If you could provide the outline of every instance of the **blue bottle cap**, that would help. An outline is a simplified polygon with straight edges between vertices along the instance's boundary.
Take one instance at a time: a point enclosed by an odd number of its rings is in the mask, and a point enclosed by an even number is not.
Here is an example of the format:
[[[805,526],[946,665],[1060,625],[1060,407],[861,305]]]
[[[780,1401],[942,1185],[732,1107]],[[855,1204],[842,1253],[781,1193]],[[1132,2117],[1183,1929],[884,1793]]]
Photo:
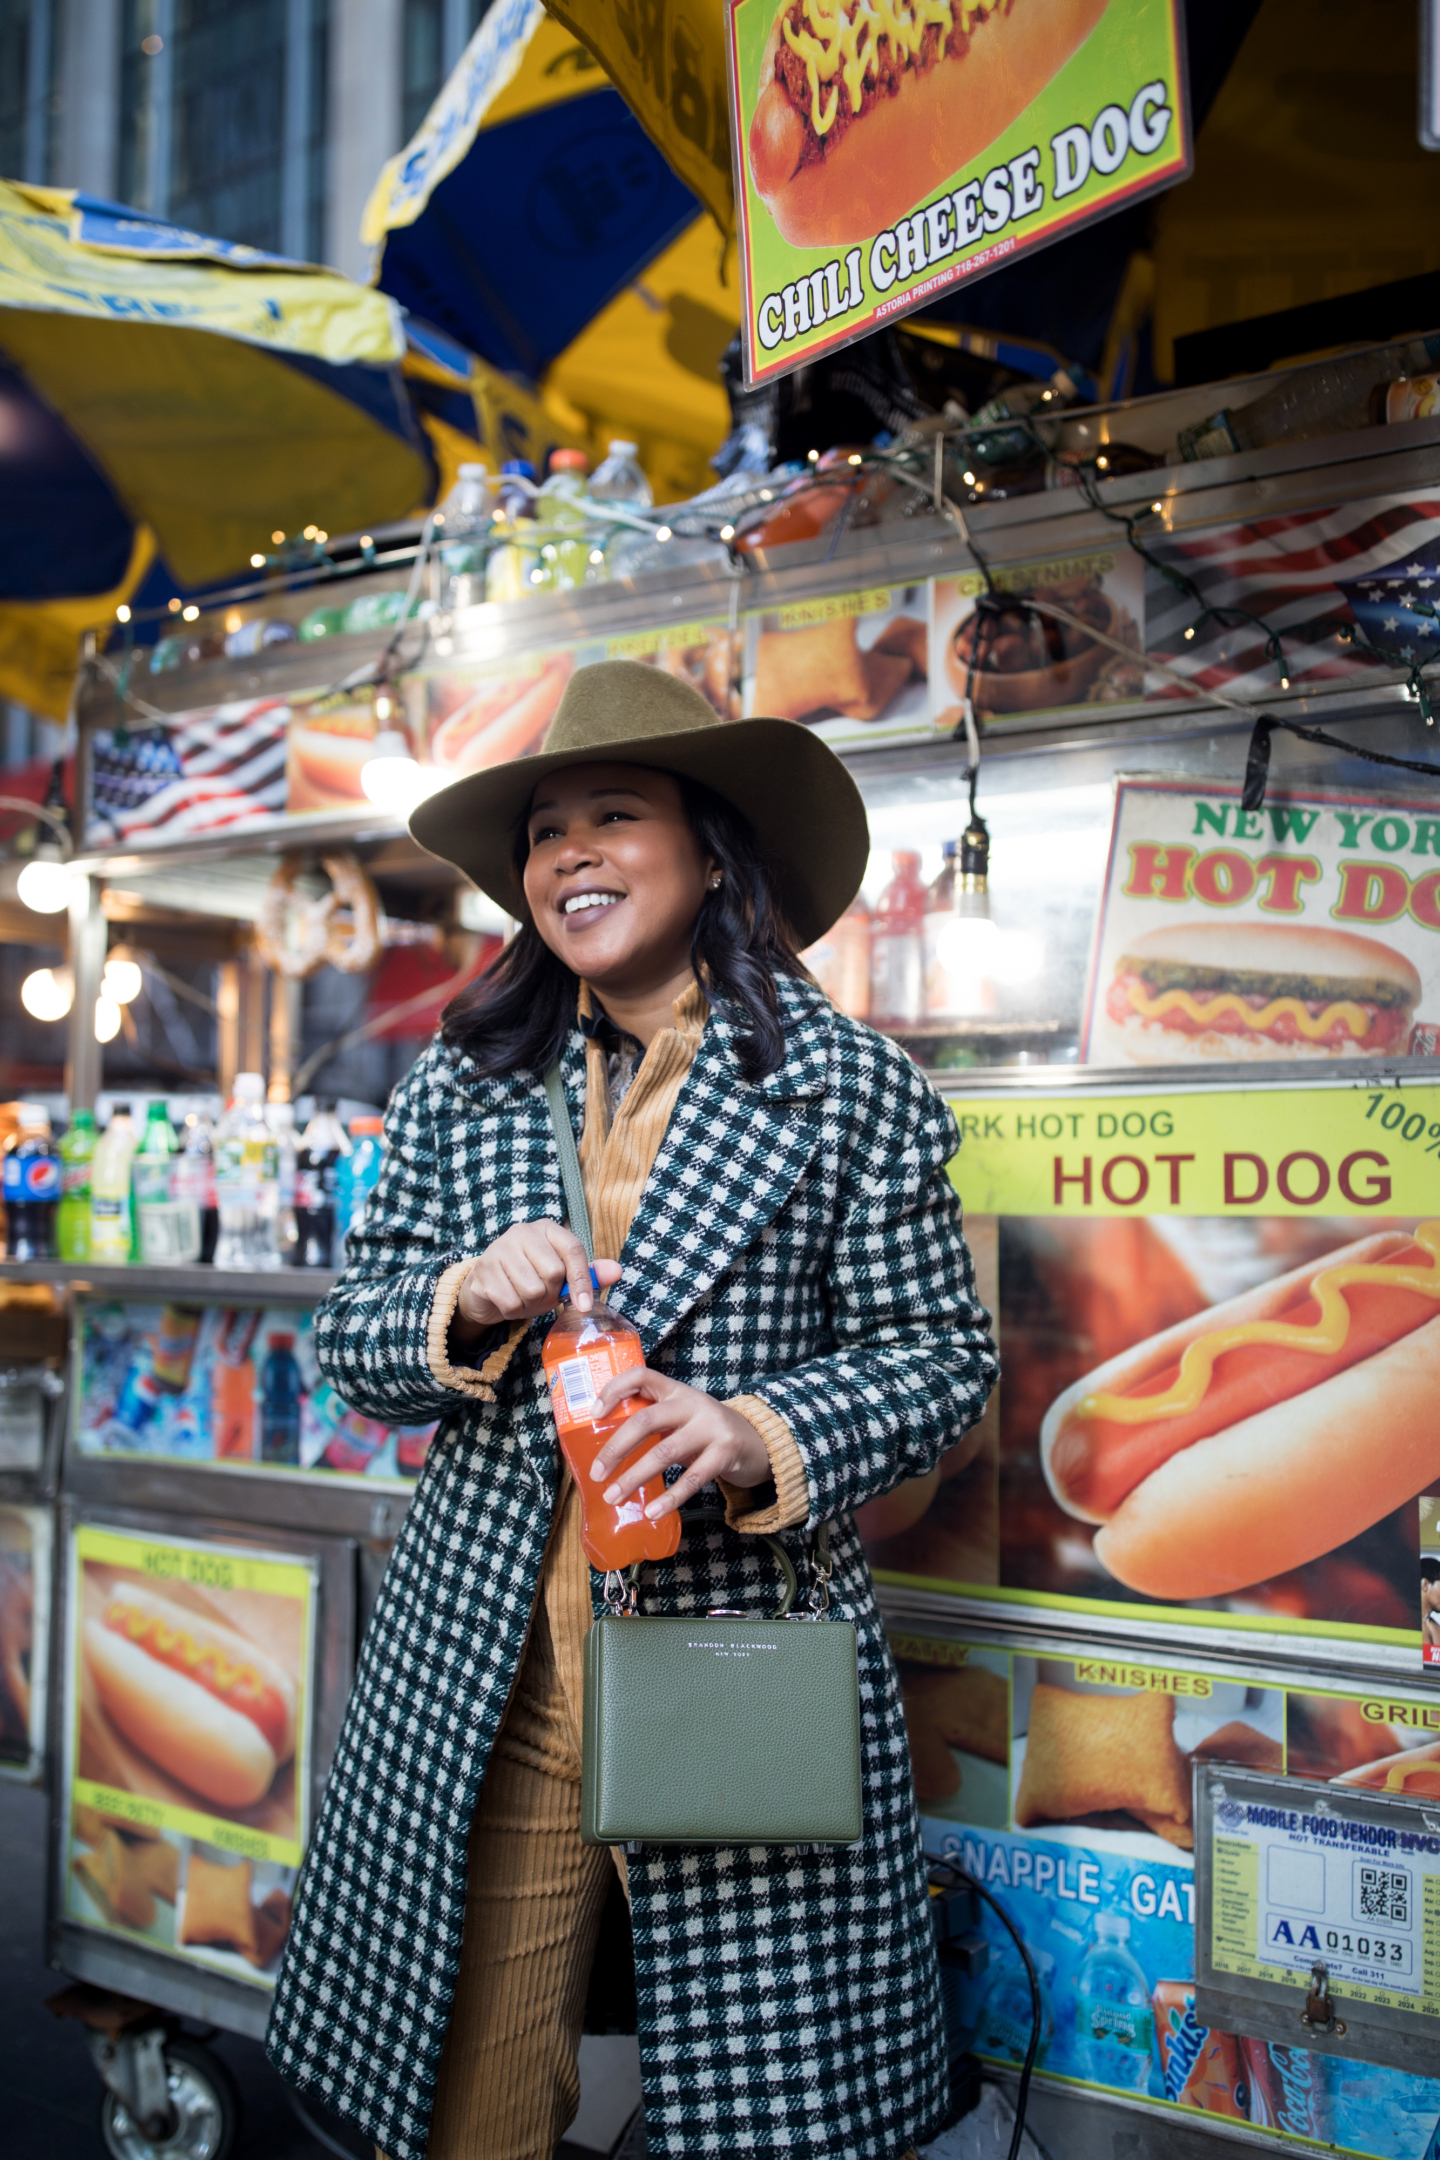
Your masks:
[[[595,1267],[591,1265],[589,1269],[590,1280],[593,1291],[598,1295],[601,1291],[601,1287]],[[570,1296],[570,1291],[568,1281],[560,1296],[560,1303],[566,1302]]]

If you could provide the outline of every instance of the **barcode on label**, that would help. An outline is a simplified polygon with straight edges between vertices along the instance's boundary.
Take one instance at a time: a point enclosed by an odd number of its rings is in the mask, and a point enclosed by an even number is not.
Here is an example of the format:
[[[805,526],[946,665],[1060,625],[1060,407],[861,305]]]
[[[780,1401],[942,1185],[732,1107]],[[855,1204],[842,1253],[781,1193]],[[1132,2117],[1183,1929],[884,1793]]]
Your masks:
[[[563,1361],[558,1368],[558,1374],[563,1390],[569,1415],[573,1418],[592,1415],[598,1401],[598,1394],[589,1360],[582,1357]]]

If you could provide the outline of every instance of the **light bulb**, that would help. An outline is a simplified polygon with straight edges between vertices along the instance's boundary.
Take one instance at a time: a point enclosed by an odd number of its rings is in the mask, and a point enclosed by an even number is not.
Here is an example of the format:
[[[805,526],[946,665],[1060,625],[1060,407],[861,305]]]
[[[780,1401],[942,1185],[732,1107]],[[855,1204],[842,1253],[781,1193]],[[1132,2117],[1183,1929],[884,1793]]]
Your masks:
[[[946,971],[988,973],[994,965],[999,932],[992,918],[987,914],[952,918],[941,926],[937,938],[937,954]]]
[[[131,617],[131,609],[127,604],[121,603],[116,609],[116,620],[122,624],[130,622]]]
[[[654,537],[659,542],[667,542],[672,536],[672,529],[666,525],[662,525],[656,528]]]
[[[598,566],[605,561],[603,550],[597,547],[590,551],[588,558],[589,564]]]
[[[102,976],[102,995],[121,1005],[133,1002],[143,988],[143,975],[140,966],[129,957],[113,957],[106,960]]]
[[[251,567],[258,568],[264,567],[266,558],[263,553],[252,553],[250,560]]]
[[[190,603],[182,609],[182,619],[187,622],[192,622],[198,619],[200,612],[199,606]]]
[[[735,534],[735,529],[734,525],[728,523],[720,528],[719,538],[723,541],[728,541],[734,538]]]
[[[39,914],[57,914],[69,906],[74,882],[73,873],[67,864],[50,856],[38,854],[20,870],[16,885],[17,896],[26,907]]]
[[[398,729],[385,729],[375,738],[375,752],[361,768],[361,785],[368,799],[380,809],[395,815],[404,816],[443,782],[443,776],[433,768],[422,768],[410,754],[406,738]]]
[[[277,530],[272,532],[271,538],[274,545],[279,547],[284,541],[286,536],[283,531]]]
[[[113,998],[103,992],[95,1001],[94,1018],[94,1031],[97,1042],[106,1043],[114,1039],[121,1027],[121,1007]]]
[[[68,968],[53,969],[45,968],[33,972],[23,980],[20,993],[22,1005],[36,1019],[45,1022],[54,1022],[64,1018],[70,1010],[73,1002],[73,978]]]
[[[994,970],[1001,981],[1007,983],[1025,983],[1033,981],[1041,974],[1044,964],[1044,945],[1039,936],[1030,931],[1013,930],[999,932],[1000,953]]]

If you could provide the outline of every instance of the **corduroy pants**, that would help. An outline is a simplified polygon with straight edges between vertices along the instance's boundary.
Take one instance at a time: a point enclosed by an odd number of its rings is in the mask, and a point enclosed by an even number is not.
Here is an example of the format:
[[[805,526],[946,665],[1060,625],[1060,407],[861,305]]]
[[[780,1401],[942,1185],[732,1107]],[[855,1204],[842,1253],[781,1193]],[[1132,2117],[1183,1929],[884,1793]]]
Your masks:
[[[428,2151],[430,2160],[549,2160],[579,2106],[578,2045],[591,1964],[616,1855],[581,1843],[578,1705],[573,1707],[562,1683],[545,1600],[537,1601],[527,1653],[478,1799],[470,1840],[467,1898],[460,1973],[439,2077]]]

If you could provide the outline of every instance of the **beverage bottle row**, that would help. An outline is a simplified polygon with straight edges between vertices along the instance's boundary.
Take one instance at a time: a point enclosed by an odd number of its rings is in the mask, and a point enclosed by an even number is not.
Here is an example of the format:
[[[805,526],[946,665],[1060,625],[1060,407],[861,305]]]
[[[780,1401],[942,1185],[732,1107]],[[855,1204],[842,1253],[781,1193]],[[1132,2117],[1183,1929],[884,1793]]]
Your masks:
[[[580,449],[562,448],[553,451],[543,484],[530,461],[508,460],[495,480],[482,462],[465,463],[441,507],[446,607],[453,609],[489,601],[509,601],[573,588],[611,575],[621,552],[634,536],[623,524],[608,525],[594,514],[597,505],[640,511],[652,508],[653,496],[632,442],[615,440],[594,474],[587,478],[587,461]]]
[[[378,1179],[383,1156],[383,1125],[379,1118],[356,1118],[347,1134],[330,1104],[321,1104],[298,1142],[290,1104],[266,1104],[263,1076],[240,1074],[227,1109],[213,1130],[208,1117],[192,1111],[177,1137],[164,1100],[151,1101],[138,1133],[130,1102],[118,1100],[102,1133],[91,1110],[77,1109],[57,1147],[43,1106],[19,1103],[2,1159],[7,1254],[11,1259],[116,1265],[183,1266],[198,1262],[238,1269],[344,1266],[346,1236]]]
[[[941,871],[927,887],[920,877],[920,851],[901,849],[892,853],[892,874],[872,911],[859,896],[829,932],[802,956],[819,983],[841,1012],[884,1028],[915,1028],[931,1020],[996,1009],[994,986],[982,972],[956,912],[957,842],[943,842]]]

